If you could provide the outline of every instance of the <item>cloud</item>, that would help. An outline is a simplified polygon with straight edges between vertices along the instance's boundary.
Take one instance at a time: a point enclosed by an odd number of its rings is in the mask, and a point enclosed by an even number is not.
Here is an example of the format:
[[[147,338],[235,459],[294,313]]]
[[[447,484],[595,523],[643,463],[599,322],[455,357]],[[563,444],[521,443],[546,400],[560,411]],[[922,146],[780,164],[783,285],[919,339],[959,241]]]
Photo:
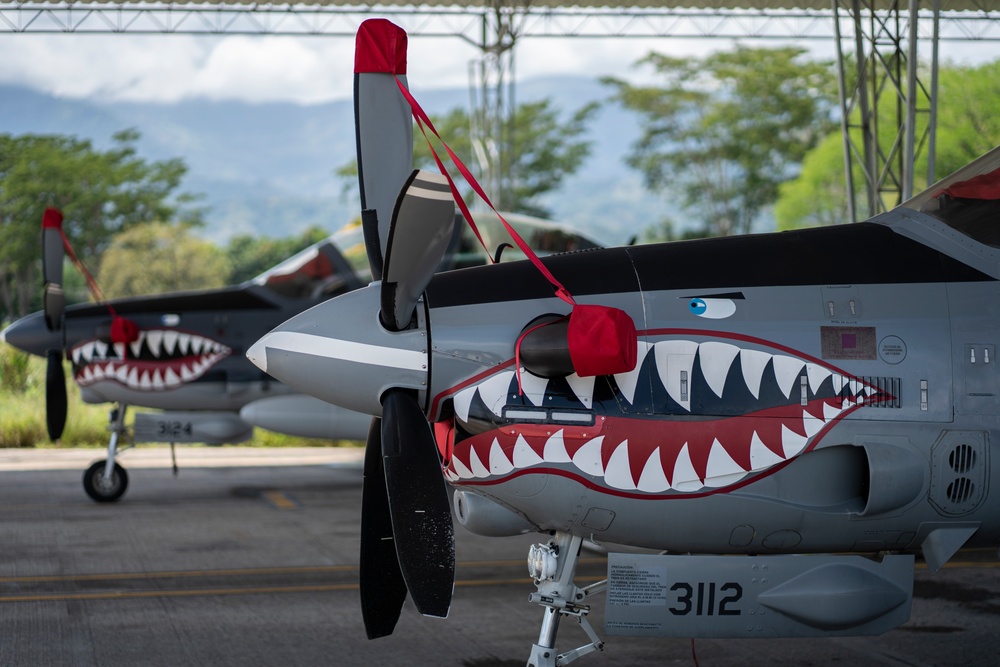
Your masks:
[[[350,97],[352,91],[354,39],[343,37],[308,37],[179,35],[7,34],[0,42],[0,83],[24,85],[59,96],[168,103],[191,98],[311,104]],[[733,41],[720,39],[618,38],[528,38],[519,41],[513,70],[518,80],[548,75],[620,76],[639,82],[651,73],[631,66],[652,50],[683,56],[702,56],[713,50],[731,48]],[[460,88],[470,85],[470,68],[480,57],[479,49],[461,39],[445,37],[412,37],[409,42],[409,79],[415,89]],[[984,60],[984,49],[973,50],[973,43],[942,44],[942,59]],[[833,40],[811,40],[805,44],[818,58],[834,57]]]

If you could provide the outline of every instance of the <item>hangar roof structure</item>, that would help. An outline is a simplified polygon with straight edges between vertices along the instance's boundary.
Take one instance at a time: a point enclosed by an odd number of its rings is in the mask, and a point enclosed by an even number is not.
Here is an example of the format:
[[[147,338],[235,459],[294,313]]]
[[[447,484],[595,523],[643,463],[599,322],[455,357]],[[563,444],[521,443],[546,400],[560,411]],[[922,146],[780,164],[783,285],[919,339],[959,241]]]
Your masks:
[[[934,164],[937,106],[938,45],[942,41],[1000,42],[1000,0],[629,0],[614,7],[606,0],[385,0],[375,3],[334,0],[302,0],[292,3],[252,3],[212,0],[157,2],[125,0],[0,0],[0,35],[29,33],[233,34],[349,37],[364,18],[377,14],[398,22],[413,37],[458,37],[480,48],[483,57],[473,89],[477,94],[473,133],[487,149],[480,150],[483,180],[494,192],[503,193],[503,156],[499,153],[512,116],[514,51],[517,40],[530,37],[629,38],[833,39],[836,45],[844,157],[851,219],[859,219],[859,207],[874,215],[912,197],[916,156],[922,152],[928,157],[927,183],[935,182]],[[861,172],[866,192],[856,192],[853,171]],[[895,124],[895,134],[885,140],[886,117]],[[918,41],[930,49],[918,52]]]

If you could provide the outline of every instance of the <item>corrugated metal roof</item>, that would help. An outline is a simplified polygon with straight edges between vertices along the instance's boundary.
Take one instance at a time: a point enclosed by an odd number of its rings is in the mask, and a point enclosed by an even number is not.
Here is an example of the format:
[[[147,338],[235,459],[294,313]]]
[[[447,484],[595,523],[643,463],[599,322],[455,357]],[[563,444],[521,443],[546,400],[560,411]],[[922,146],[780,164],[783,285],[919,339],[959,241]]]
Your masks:
[[[521,7],[528,5],[531,9],[543,11],[548,8],[573,8],[614,11],[625,13],[634,8],[643,10],[670,9],[785,10],[830,10],[831,0],[628,0],[627,4],[612,5],[605,0],[589,2],[585,0],[572,0],[565,2],[554,0],[532,0],[528,2],[517,1],[506,4]],[[389,1],[370,4],[372,14],[376,16],[379,7],[432,7],[436,9],[486,9],[492,4],[481,0],[425,0],[421,2]],[[941,0],[941,11],[975,11],[987,13],[1000,12],[1000,0]],[[94,0],[95,2],[80,1],[72,4],[77,5],[99,4],[132,5],[207,5],[252,7],[252,3],[221,0],[207,2],[196,0],[176,0],[168,3]],[[257,3],[271,8],[299,5],[313,7],[324,6],[349,8],[364,11],[368,5],[364,3],[334,0],[301,0],[290,5],[286,3]],[[886,10],[896,7],[905,12],[907,4],[904,0],[873,0],[876,10]],[[30,4],[66,4],[66,0],[30,0]],[[931,9],[931,0],[923,0],[920,4],[921,9]],[[5,0],[0,0],[0,4],[6,4]]]

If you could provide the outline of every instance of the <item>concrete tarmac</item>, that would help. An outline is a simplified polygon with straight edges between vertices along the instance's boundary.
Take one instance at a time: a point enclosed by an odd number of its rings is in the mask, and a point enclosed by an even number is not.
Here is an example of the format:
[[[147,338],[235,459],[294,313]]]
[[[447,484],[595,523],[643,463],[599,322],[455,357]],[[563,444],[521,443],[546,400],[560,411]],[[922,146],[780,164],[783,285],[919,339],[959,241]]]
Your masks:
[[[108,505],[91,502],[81,487],[82,470],[104,455],[100,450],[0,450],[0,667],[150,665],[289,666],[433,665],[437,667],[512,667],[523,665],[540,627],[541,610],[526,600],[533,588],[524,567],[528,546],[541,536],[484,539],[457,528],[458,578],[450,619],[423,618],[407,603],[394,635],[371,642],[365,638],[357,592],[361,479],[361,450],[178,447],[179,477],[172,476],[169,449],[144,446],[127,452],[120,460],[130,474],[130,487],[123,500]],[[918,569],[911,621],[880,637],[809,640],[696,640],[609,638],[604,650],[581,658],[575,665],[684,665],[890,665],[895,666],[994,665],[1000,650],[1000,575],[994,555],[962,554],[935,576]],[[562,652],[585,642],[585,636],[573,622],[563,621],[557,646]],[[578,571],[581,582],[603,578],[604,557],[589,553]],[[590,620],[602,637],[603,597],[598,595]]]

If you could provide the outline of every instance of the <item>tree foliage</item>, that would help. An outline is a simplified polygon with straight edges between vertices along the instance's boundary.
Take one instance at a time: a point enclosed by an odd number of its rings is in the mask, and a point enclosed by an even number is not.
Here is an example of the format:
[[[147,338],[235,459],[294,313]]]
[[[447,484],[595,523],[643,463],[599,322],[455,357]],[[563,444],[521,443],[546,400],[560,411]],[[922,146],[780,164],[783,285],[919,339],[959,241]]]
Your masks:
[[[937,143],[934,180],[939,180],[1000,144],[1000,116],[996,113],[1000,90],[1000,59],[991,63],[975,66],[940,66],[939,71]],[[836,132],[831,134],[804,159],[802,171],[797,178],[784,184],[774,212],[778,225],[781,229],[848,222],[847,196],[841,133]],[[914,191],[919,192],[928,186],[928,153],[925,148],[917,153],[914,169]],[[860,168],[853,170],[855,192],[864,193],[865,184]],[[895,104],[879,120],[880,126],[894,127]],[[887,133],[881,140],[883,153],[889,153],[896,133]],[[922,137],[929,121],[925,114],[917,118],[917,134]],[[864,211],[861,194],[858,211]],[[926,109],[926,98],[917,105]],[[860,145],[860,136],[855,136],[855,144]]]
[[[190,225],[153,222],[134,226],[118,234],[107,250],[103,253],[97,278],[106,297],[112,298],[196,289],[206,289],[224,286],[229,276],[229,264],[224,252],[211,242],[192,236]]]
[[[44,209],[49,206],[59,207],[64,213],[64,230],[82,260],[95,264],[115,234],[143,222],[179,219],[193,223],[200,221],[201,212],[191,206],[194,197],[176,192],[187,169],[181,159],[148,162],[137,155],[135,147],[139,134],[133,129],[114,134],[112,147],[106,151],[96,150],[89,141],[65,136],[0,134],[0,294],[5,317],[26,314],[39,303],[41,254],[40,225]]]
[[[502,193],[486,192],[494,203],[509,211],[547,218],[552,213],[540,202],[543,196],[557,189],[566,177],[575,173],[590,152],[591,142],[583,138],[587,125],[599,106],[595,103],[587,104],[564,118],[549,99],[518,105],[511,122],[512,132],[509,144],[501,147],[501,163],[503,167]],[[431,119],[438,132],[464,163],[474,170],[476,165],[469,114],[459,106],[443,115],[432,115]],[[416,130],[414,140],[414,163],[416,167],[433,171],[438,170],[430,149],[422,134]],[[335,171],[339,177],[357,181],[357,163],[352,161]],[[456,172],[451,166],[450,159],[438,140],[428,132],[435,150],[454,176]],[[468,201],[472,194],[466,193],[465,197]]]
[[[627,158],[628,165],[642,172],[647,188],[681,198],[683,205],[698,217],[703,231],[715,236],[749,232],[762,213],[777,199],[779,185],[795,174],[803,157],[832,127],[831,112],[837,99],[831,63],[805,60],[806,49],[790,47],[773,49],[738,47],[732,52],[717,52],[702,58],[675,58],[653,52],[638,64],[651,67],[663,83],[644,87],[611,77],[602,80],[615,89],[614,99],[640,116],[642,133]]]

